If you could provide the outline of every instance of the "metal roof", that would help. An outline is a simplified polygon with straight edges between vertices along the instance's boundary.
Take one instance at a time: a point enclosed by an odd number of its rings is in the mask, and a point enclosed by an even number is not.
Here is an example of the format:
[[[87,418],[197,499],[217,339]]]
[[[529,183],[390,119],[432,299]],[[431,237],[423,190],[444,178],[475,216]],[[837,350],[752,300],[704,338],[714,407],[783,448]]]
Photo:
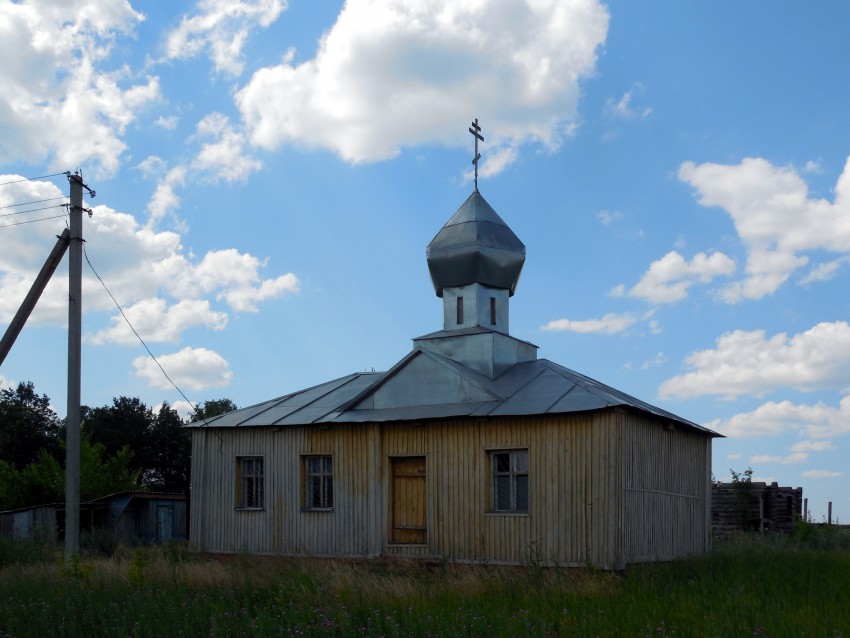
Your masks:
[[[357,373],[239,410],[188,426],[221,428],[306,426],[315,424],[414,421],[452,417],[479,417],[524,416],[575,413],[620,407],[659,417],[710,436],[721,436],[711,430],[647,403],[586,376],[544,359],[518,363],[494,380],[438,354],[417,347],[389,371],[381,373]],[[446,400],[435,399],[434,386],[423,382],[423,377],[438,383],[441,377],[466,390],[463,396],[443,396]],[[415,373],[416,366],[429,366],[427,378]]]
[[[427,249],[427,262],[437,296],[442,297],[444,288],[478,283],[494,288],[508,290],[510,295],[514,294],[525,259],[525,246],[476,189],[433,239]]]

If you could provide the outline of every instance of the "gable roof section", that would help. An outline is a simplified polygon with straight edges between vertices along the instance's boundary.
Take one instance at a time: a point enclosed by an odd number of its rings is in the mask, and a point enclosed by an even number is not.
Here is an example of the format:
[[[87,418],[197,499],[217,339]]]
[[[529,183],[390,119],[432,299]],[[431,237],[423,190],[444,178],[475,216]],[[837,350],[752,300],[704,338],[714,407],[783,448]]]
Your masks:
[[[450,359],[417,347],[386,373],[357,373],[255,405],[209,419],[204,423],[193,423],[189,427],[277,427],[335,423],[359,423],[422,420],[452,417],[493,417],[575,413],[620,407],[659,417],[712,436],[722,436],[711,430],[647,403],[586,376],[544,359],[518,363],[496,379],[492,379]]]

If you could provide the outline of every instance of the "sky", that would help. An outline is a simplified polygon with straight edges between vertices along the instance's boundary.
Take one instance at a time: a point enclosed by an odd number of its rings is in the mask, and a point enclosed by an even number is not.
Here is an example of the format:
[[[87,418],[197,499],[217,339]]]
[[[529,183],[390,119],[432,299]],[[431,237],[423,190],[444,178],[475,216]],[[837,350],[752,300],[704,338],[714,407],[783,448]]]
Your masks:
[[[713,473],[719,481],[752,467],[754,479],[803,488],[813,518],[850,519],[850,300],[850,3],[777,1],[695,3],[563,0],[202,0],[172,4],[153,0],[78,0],[71,11],[59,0],[0,0],[0,328],[4,331],[67,222],[68,171],[79,171],[96,196],[85,198],[84,237],[82,403],[109,406],[115,396],[138,397],[155,409],[165,401],[185,414],[192,403],[226,397],[243,407],[358,371],[388,369],[412,349],[411,338],[442,329],[442,307],[429,280],[424,248],[472,191],[473,118],[482,126],[479,191],[526,245],[527,259],[511,308],[511,334],[539,346],[539,355],[726,435],[713,444]],[[0,384],[32,381],[64,417],[67,363],[67,265],[64,259],[0,371]],[[166,378],[122,318],[116,302],[174,384]]]

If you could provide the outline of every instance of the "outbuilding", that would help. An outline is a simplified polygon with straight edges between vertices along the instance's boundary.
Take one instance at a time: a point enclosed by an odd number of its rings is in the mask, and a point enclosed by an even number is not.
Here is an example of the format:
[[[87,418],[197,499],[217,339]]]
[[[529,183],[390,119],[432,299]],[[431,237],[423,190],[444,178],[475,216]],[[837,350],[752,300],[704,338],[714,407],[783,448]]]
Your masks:
[[[538,356],[536,346],[509,334],[509,302],[516,289],[525,258],[525,246],[476,189],[428,245],[427,260],[434,288],[443,305],[443,329],[414,339],[412,351],[386,373],[357,373],[192,425],[191,542],[201,551],[336,557],[407,557],[514,564],[530,561],[620,568],[634,562],[672,559],[706,552],[710,546],[711,442],[717,433]]]

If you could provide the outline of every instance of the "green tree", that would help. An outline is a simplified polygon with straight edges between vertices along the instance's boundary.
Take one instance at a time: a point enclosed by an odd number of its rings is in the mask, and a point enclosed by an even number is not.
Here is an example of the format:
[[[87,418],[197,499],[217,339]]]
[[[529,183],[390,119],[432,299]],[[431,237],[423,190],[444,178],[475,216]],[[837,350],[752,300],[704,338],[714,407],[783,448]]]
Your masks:
[[[200,422],[238,409],[235,403],[226,397],[220,399],[210,400],[200,403],[196,406],[195,411],[190,415],[189,422],[192,423]]]
[[[113,456],[126,447],[133,453],[129,469],[138,475],[143,483],[150,470],[154,451],[151,447],[151,432],[154,418],[150,409],[138,398],[122,397],[113,398],[113,405],[94,408],[86,408],[81,415],[81,426],[83,432],[93,444],[102,444],[107,455]]]
[[[113,455],[107,455],[104,445],[97,443],[93,444],[84,438],[81,440],[80,461],[80,493],[82,502],[123,491],[132,491],[137,489],[138,474],[130,469],[133,454],[126,446]],[[64,479],[61,489],[64,493]]]
[[[145,478],[145,483],[154,489],[166,491],[187,492],[189,487],[191,447],[191,437],[179,415],[167,402],[164,402],[154,417],[150,434],[150,444],[151,448],[149,473]]]
[[[35,461],[19,471],[0,461],[0,510],[64,502],[65,494],[65,473],[59,462],[43,449]],[[103,444],[92,444],[83,435],[80,448],[80,501],[87,501],[121,491],[135,490],[137,477],[128,467],[132,455],[126,447],[113,456],[107,455]]]
[[[38,396],[32,382],[22,382],[15,388],[0,388],[0,458],[14,468],[19,470],[36,461],[41,451],[45,451],[52,456],[59,457],[61,446],[61,421],[50,406],[50,401],[47,395]]]

